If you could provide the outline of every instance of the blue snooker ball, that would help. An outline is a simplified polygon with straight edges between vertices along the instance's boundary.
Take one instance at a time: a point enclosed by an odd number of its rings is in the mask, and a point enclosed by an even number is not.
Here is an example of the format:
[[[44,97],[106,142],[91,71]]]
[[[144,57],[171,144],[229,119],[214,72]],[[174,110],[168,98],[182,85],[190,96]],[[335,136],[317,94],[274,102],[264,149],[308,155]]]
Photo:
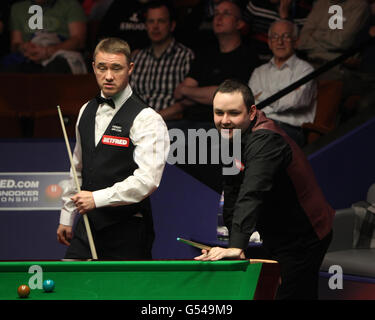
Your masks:
[[[45,292],[52,292],[54,290],[55,284],[53,280],[47,279],[49,280],[44,280],[43,283],[43,288]]]

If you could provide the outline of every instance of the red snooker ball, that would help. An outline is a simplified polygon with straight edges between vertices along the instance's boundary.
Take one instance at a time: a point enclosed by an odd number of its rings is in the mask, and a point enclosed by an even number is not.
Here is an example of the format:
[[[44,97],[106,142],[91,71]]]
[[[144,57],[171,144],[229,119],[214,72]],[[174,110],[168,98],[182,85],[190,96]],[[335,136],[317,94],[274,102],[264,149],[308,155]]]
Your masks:
[[[19,297],[24,298],[28,297],[29,293],[30,295],[30,290],[29,286],[23,284],[18,287],[17,292],[19,296]]]
[[[52,184],[48,186],[47,187],[45,190],[45,194],[48,200],[57,200],[61,197],[63,189],[57,184]]]

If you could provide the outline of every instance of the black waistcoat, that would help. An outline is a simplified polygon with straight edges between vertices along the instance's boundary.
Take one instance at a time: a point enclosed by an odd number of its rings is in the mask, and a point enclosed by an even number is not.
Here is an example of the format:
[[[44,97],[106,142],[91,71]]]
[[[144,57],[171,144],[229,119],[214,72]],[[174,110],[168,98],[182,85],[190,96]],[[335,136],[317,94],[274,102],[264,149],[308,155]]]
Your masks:
[[[95,118],[98,107],[96,100],[94,99],[89,102],[82,115],[78,126],[81,139],[82,151],[82,190],[93,191],[103,189],[111,186],[118,182],[122,181],[133,174],[138,167],[133,158],[133,153],[135,147],[129,137],[130,129],[132,126],[135,118],[147,105],[133,94],[121,107],[115,115],[106,129],[97,146],[95,146]],[[99,230],[120,221],[122,221],[137,213],[142,213],[145,219],[152,224],[151,209],[149,197],[138,203],[122,206],[96,208],[88,213],[89,219],[95,229]]]

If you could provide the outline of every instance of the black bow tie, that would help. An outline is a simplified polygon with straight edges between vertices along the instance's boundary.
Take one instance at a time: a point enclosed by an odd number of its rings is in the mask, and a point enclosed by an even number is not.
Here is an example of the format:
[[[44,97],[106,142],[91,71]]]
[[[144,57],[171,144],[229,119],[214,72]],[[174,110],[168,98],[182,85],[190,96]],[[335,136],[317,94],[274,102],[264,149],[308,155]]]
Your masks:
[[[115,104],[112,98],[109,98],[107,99],[100,96],[98,96],[97,95],[96,100],[99,105],[102,104],[104,104],[105,103],[113,108],[115,108]]]

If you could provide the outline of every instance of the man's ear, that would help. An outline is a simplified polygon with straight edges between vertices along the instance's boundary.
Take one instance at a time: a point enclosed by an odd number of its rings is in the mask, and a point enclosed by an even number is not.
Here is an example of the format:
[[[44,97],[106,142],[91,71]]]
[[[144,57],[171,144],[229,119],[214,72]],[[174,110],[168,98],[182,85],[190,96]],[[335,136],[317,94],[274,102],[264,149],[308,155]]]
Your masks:
[[[242,31],[244,28],[245,30],[246,25],[247,25],[245,21],[241,19],[240,18],[237,22],[237,30]]]
[[[175,29],[176,25],[176,21],[174,20],[172,20],[171,23],[170,28],[170,32],[173,33]]]
[[[130,62],[129,65],[128,75],[130,76],[133,71],[134,67],[134,63],[132,62]]]
[[[293,41],[293,45],[292,43],[293,47],[294,51],[298,46],[300,38],[298,37],[292,40]]]
[[[257,109],[255,105],[252,105],[250,108],[250,120],[253,121],[256,115]]]

